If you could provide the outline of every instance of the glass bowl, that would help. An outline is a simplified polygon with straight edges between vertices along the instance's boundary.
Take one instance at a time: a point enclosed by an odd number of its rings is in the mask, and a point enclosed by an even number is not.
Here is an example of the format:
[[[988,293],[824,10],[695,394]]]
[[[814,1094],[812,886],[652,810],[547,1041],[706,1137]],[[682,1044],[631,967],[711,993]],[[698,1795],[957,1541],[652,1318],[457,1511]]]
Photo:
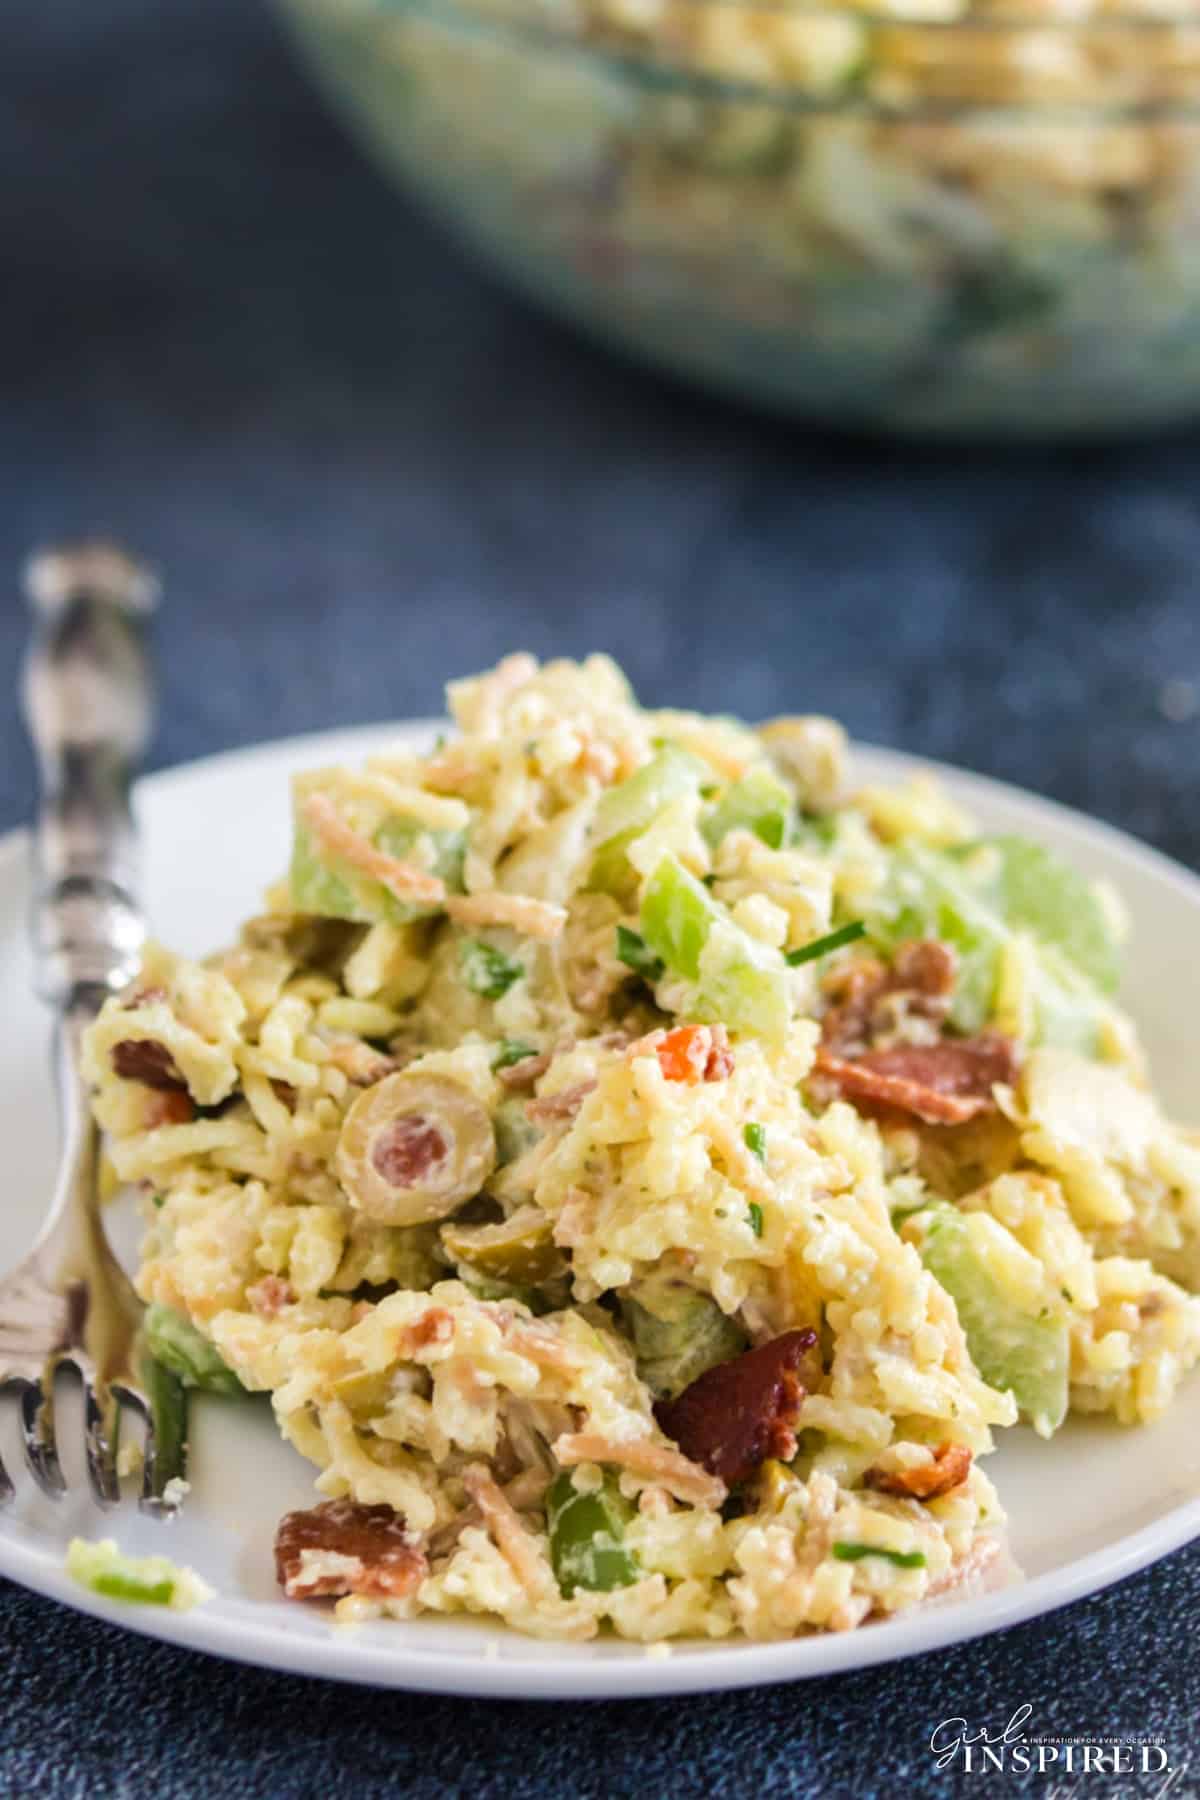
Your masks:
[[[873,0],[870,9],[775,0],[280,0],[321,79],[385,164],[526,291],[605,338],[708,385],[807,420],[916,435],[1102,436],[1200,418],[1200,0]]]

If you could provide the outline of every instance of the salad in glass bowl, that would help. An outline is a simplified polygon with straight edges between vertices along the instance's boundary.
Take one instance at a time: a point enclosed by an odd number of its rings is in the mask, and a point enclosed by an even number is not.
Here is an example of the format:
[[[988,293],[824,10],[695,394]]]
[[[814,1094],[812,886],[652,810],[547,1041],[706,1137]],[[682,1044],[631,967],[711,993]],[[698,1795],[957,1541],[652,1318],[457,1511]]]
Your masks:
[[[930,434],[1085,435],[1147,428],[1200,414],[1200,20],[1192,0],[742,0],[280,0],[325,85],[388,166],[523,288],[606,339],[716,387],[801,417],[846,426]]]

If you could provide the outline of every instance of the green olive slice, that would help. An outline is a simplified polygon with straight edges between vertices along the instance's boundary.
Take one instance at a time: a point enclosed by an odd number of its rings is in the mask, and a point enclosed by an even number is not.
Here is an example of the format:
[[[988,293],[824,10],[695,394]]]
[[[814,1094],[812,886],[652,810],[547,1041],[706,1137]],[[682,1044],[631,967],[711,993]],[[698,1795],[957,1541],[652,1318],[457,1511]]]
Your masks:
[[[553,1242],[551,1220],[540,1208],[527,1204],[519,1208],[507,1219],[496,1223],[479,1225],[447,1224],[441,1231],[442,1243],[453,1259],[489,1278],[524,1285],[535,1285],[548,1280],[563,1270],[563,1259]]]
[[[489,1114],[466,1086],[446,1076],[400,1070],[366,1089],[355,1101],[344,1120],[336,1154],[336,1173],[353,1206],[380,1223],[403,1227],[443,1219],[479,1192],[497,1162],[495,1141]]]

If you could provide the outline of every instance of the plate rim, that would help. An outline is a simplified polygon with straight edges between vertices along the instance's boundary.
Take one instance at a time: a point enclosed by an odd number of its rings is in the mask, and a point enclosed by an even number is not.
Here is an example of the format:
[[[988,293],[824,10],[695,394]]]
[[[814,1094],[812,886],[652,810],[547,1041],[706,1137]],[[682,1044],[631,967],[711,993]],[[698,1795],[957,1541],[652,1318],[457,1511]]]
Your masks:
[[[191,1613],[138,1611],[87,1593],[66,1574],[56,1550],[40,1548],[36,1538],[0,1533],[0,1574],[33,1591],[142,1636],[245,1664],[354,1684],[485,1698],[556,1700],[641,1698],[725,1690],[808,1678],[898,1661],[1025,1623],[1108,1587],[1200,1537],[1200,1494],[1117,1541],[993,1594],[926,1609],[858,1631],[763,1642],[748,1640],[689,1643],[663,1655],[652,1647],[619,1644],[610,1656],[563,1657],[564,1645],[544,1639],[545,1652],[505,1660],[502,1647],[507,1635],[526,1646],[534,1642],[498,1627],[460,1651],[434,1650],[408,1638],[418,1619],[393,1644],[355,1643],[352,1629],[330,1625],[331,1640],[289,1632],[283,1618],[254,1618],[257,1603],[222,1596]],[[1100,852],[1144,865],[1200,911],[1200,875],[1134,835],[1049,797],[965,767],[854,739],[852,753],[868,765],[900,774],[926,770],[951,778],[955,785],[1066,825]],[[425,718],[329,728],[237,747],[156,770],[140,779],[138,790],[163,789],[204,776],[229,777],[242,764],[268,757],[299,761],[335,740],[347,750],[385,740],[420,739],[444,728],[445,720]],[[31,832],[20,824],[0,835],[0,879],[27,855]]]

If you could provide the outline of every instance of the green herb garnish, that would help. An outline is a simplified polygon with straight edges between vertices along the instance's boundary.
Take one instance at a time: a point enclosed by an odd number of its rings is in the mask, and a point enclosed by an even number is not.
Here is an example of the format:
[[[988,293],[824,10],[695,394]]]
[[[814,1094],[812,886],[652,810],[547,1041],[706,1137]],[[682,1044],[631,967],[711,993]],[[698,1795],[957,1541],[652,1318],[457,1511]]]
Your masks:
[[[536,1047],[524,1041],[513,1039],[504,1039],[497,1046],[492,1059],[492,1069],[499,1070],[507,1068],[537,1054]]]
[[[846,1562],[856,1562],[872,1556],[883,1558],[902,1568],[917,1568],[926,1566],[926,1554],[920,1550],[902,1551],[861,1543],[838,1541],[833,1544],[832,1549],[835,1559]]]
[[[467,939],[459,946],[459,962],[465,984],[472,992],[491,1000],[500,999],[525,972],[524,964],[479,939]]]
[[[744,1126],[743,1136],[746,1147],[761,1161],[765,1161],[766,1153],[766,1129],[761,1123],[751,1121]]]
[[[865,935],[865,925],[860,919],[810,942],[806,945],[785,954],[785,961],[792,968],[820,958],[860,938]]]
[[[748,1217],[751,1228],[757,1238],[761,1238],[763,1233],[763,1212],[761,1206],[754,1201],[748,1204]]]
[[[641,935],[628,927],[619,924],[616,928],[616,957],[648,982],[654,982],[661,978],[665,968],[662,960],[651,951]]]

